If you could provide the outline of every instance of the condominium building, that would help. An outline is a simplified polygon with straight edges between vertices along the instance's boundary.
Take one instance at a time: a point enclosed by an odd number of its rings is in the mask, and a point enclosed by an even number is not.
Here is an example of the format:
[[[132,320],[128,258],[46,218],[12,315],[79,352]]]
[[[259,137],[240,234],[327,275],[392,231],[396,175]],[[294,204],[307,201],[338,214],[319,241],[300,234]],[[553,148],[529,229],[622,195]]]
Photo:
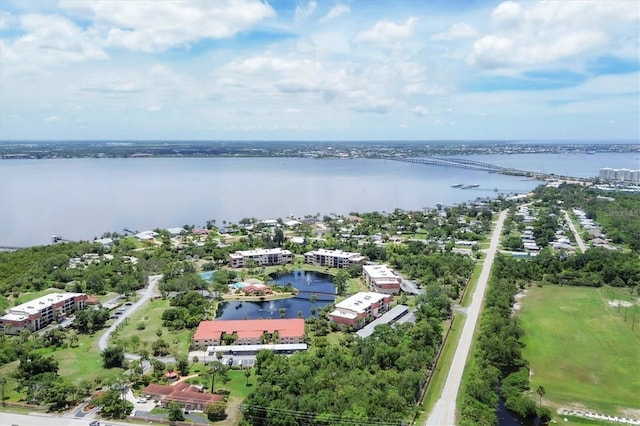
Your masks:
[[[52,293],[22,304],[16,306],[10,309],[8,313],[0,318],[5,334],[19,334],[22,330],[36,331],[43,328],[50,323],[65,317],[68,314],[85,308],[87,295],[82,293]]]
[[[334,250],[318,249],[305,253],[305,263],[312,264],[318,266],[324,266],[336,268],[346,268],[353,264],[364,264],[367,258],[359,253],[346,252],[341,250]]]
[[[267,335],[280,344],[290,344],[303,343],[304,335],[304,320],[299,318],[292,319],[272,319],[250,320],[225,320],[203,321],[200,323],[194,335],[194,345],[201,348],[222,345],[225,341],[225,336],[233,336],[233,345],[255,345],[265,343],[264,339]]]
[[[604,169],[600,169],[599,178],[603,180],[614,181],[621,181],[626,182],[639,183],[640,179],[640,170],[622,169],[602,168]]]
[[[363,327],[369,319],[373,320],[389,310],[390,304],[393,299],[391,295],[383,294],[372,292],[360,292],[335,305],[336,309],[330,313],[330,320],[342,327],[352,327],[357,330]]]
[[[362,275],[364,280],[371,290],[378,293],[389,294],[399,294],[402,281],[401,277],[397,276],[394,271],[385,265],[365,265],[363,268]]]
[[[255,262],[257,266],[261,266],[278,265],[286,263],[291,263],[293,260],[293,254],[288,250],[284,250],[280,248],[275,248],[271,249],[259,249],[244,251],[237,251],[229,255],[229,262],[230,266],[237,268],[246,266],[247,260],[251,259]]]

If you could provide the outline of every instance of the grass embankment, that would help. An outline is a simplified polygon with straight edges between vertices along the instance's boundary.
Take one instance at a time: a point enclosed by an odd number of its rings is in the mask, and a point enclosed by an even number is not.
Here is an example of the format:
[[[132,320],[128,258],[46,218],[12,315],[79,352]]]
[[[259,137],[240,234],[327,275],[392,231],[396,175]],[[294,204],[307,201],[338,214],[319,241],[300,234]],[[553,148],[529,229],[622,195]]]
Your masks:
[[[546,286],[541,288],[530,288],[527,296],[523,298],[520,316],[525,333],[523,340],[525,344],[524,358],[528,360],[532,369],[531,388],[535,390],[539,384],[545,387],[544,403],[553,406],[577,407],[584,406],[589,410],[612,415],[623,415],[622,408],[640,409],[640,359],[638,355],[640,347],[640,306],[636,304],[627,309],[625,322],[625,307],[610,306],[609,301],[613,298],[630,301],[628,290],[617,289],[617,295],[607,288],[600,289],[573,287]],[[635,312],[635,330],[631,329]]]

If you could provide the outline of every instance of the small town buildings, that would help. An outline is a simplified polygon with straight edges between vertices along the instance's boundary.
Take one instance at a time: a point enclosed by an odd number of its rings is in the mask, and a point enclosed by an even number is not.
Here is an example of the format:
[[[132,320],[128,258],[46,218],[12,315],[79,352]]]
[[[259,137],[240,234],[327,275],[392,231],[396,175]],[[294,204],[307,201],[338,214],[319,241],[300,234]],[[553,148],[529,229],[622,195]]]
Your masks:
[[[387,294],[399,294],[402,281],[402,278],[396,275],[394,271],[385,265],[364,265],[362,269],[362,275],[365,282],[373,292]]]
[[[299,318],[293,319],[273,319],[251,320],[225,320],[201,321],[194,335],[194,346],[205,348],[209,346],[218,346],[227,341],[235,345],[255,345],[265,343],[265,337],[275,343],[288,344],[303,343],[304,335],[304,320]]]
[[[249,259],[253,260],[257,266],[263,266],[278,265],[293,262],[293,254],[288,250],[284,250],[280,248],[274,248],[272,249],[259,249],[243,251],[237,251],[229,255],[229,262],[230,266],[236,268],[245,267]]]
[[[134,235],[135,238],[141,241],[152,241],[159,235],[157,232],[153,231],[143,231]]]
[[[373,292],[360,292],[335,305],[336,309],[330,313],[330,320],[342,327],[352,327],[357,330],[363,327],[369,320],[373,320],[389,310],[390,304],[392,300],[392,296]]]
[[[36,331],[41,329],[50,323],[63,318],[68,314],[85,308],[88,297],[83,293],[52,293],[22,304],[16,306],[10,309],[8,313],[0,318],[1,323],[5,334],[19,334],[22,330]]]
[[[346,268],[353,264],[363,264],[368,259],[359,253],[351,252],[345,252],[341,250],[336,250],[318,249],[305,253],[305,263],[312,264],[318,266],[324,266],[336,268]]]
[[[183,382],[172,385],[152,384],[145,387],[142,391],[142,396],[159,401],[161,406],[165,407],[171,402],[179,404],[186,410],[205,410],[207,405],[224,400],[224,395],[208,393],[203,393],[199,387]]]

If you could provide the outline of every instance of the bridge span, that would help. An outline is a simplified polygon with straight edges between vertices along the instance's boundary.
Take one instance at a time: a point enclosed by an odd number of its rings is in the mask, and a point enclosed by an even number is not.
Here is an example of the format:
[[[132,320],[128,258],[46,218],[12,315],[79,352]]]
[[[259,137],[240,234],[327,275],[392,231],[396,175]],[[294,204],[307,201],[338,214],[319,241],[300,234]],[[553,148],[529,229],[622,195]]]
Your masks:
[[[402,157],[381,157],[381,159],[404,162],[418,164],[460,168],[483,171],[508,175],[523,176],[539,179],[546,179],[550,178],[561,179],[569,179],[580,180],[580,178],[537,172],[505,167],[491,164],[484,162],[469,159],[459,158],[427,157],[416,158]]]

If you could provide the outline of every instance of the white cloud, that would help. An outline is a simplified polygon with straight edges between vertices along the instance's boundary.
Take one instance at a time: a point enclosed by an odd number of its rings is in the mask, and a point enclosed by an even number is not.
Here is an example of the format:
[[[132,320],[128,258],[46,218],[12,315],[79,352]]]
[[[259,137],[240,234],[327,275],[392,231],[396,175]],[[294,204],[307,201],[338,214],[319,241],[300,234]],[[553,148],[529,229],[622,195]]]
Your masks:
[[[312,16],[315,12],[317,8],[317,1],[310,1],[306,7],[301,6],[297,6],[295,10],[295,21],[303,21],[307,19]]]
[[[466,38],[474,37],[478,35],[478,31],[472,26],[468,24],[463,22],[459,22],[452,25],[447,31],[435,34],[430,38],[433,40],[439,40],[448,41],[461,39]]]
[[[55,122],[60,120],[60,117],[56,116],[49,116],[43,119],[43,121],[47,123],[50,123]]]
[[[105,45],[111,47],[119,47],[131,50],[150,52],[161,51],[175,46],[184,45],[208,38],[214,39],[229,38],[242,31],[249,29],[264,19],[274,17],[275,13],[271,7],[263,2],[248,0],[202,2],[204,1],[145,1],[117,2],[68,0],[62,2],[61,6],[70,13],[75,14],[86,19],[92,19],[97,27],[106,33]]]
[[[493,31],[477,40],[467,58],[468,63],[484,68],[504,68],[536,66],[575,57],[587,52],[613,53],[613,35],[627,23],[631,28],[640,17],[640,9],[635,1],[586,2],[578,1],[544,1],[522,4],[509,1],[498,5],[491,14]]]
[[[21,69],[37,70],[44,65],[51,65],[56,66],[92,60],[106,59],[107,55],[101,46],[99,37],[96,31],[91,29],[83,30],[67,18],[57,15],[48,15],[28,14],[20,17],[19,26],[26,34],[3,43],[1,57],[4,63],[16,66]]]
[[[371,29],[362,31],[357,34],[355,38],[355,42],[367,42],[379,45],[389,45],[399,41],[408,39],[413,36],[418,20],[417,18],[412,17],[407,19],[404,25],[385,20],[377,22]]]
[[[325,22],[334,19],[343,15],[349,14],[351,10],[349,6],[345,5],[337,5],[333,7],[332,7],[328,13],[322,18],[321,17],[321,21]]]

